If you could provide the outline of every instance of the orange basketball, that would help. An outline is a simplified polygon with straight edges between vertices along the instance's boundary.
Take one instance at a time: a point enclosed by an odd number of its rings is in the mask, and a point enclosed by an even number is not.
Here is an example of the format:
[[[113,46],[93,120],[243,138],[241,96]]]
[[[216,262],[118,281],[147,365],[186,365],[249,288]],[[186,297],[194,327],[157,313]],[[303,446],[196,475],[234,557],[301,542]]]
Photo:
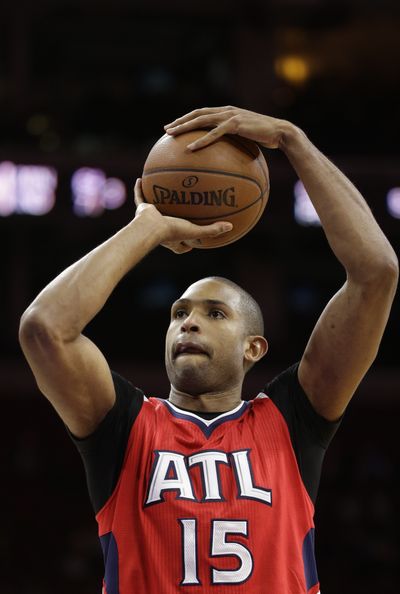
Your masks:
[[[184,218],[196,224],[203,225],[223,220],[233,223],[233,229],[223,235],[201,241],[199,247],[206,248],[220,247],[238,240],[252,229],[264,211],[269,195],[269,176],[268,169],[264,156],[256,143],[237,136],[223,136],[212,144],[195,151],[187,149],[187,145],[205,134],[206,130],[196,130],[176,136],[165,135],[159,139],[150,151],[144,166],[142,178],[142,187],[145,201],[153,204],[165,215]]]

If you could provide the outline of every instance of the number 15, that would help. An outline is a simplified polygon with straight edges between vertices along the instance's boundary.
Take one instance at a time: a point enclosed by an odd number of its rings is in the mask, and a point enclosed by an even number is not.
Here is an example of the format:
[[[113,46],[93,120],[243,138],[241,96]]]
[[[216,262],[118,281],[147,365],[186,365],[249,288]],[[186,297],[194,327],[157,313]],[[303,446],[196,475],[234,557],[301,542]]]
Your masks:
[[[253,558],[249,550],[243,545],[239,543],[226,540],[227,535],[232,534],[241,535],[248,538],[248,524],[247,520],[211,520],[211,548],[210,557],[224,556],[237,557],[240,562],[240,567],[235,570],[218,570],[212,567],[211,576],[212,584],[237,584],[246,581],[251,575],[253,568]],[[197,544],[197,522],[196,518],[178,519],[181,526],[182,536],[183,562],[183,578],[179,585],[192,585],[201,584],[198,577]]]

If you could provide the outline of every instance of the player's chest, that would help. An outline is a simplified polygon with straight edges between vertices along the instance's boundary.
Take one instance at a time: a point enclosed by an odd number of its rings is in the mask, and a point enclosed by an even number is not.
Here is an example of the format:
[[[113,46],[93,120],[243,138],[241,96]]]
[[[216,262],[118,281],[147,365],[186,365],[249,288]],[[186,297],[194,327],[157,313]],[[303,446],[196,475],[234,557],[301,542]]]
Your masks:
[[[140,443],[140,456],[136,446],[133,450],[135,454],[133,463],[139,465],[143,472],[142,495],[145,507],[163,502],[183,501],[199,503],[247,500],[257,501],[267,506],[271,505],[272,491],[282,487],[282,477],[298,472],[287,430],[281,426],[268,436],[268,424],[259,424],[258,419],[248,415],[241,418],[204,424],[183,419],[158,424],[156,431],[142,432]]]
[[[172,498],[200,503],[226,501],[235,498],[239,499],[248,498],[270,505],[271,501],[271,489],[270,482],[274,474],[272,467],[268,468],[266,461],[260,463],[257,450],[245,447],[231,450],[221,449],[205,448],[188,453],[176,450],[158,449],[150,453],[152,459],[150,469],[146,477],[146,491],[145,506],[161,502]]]

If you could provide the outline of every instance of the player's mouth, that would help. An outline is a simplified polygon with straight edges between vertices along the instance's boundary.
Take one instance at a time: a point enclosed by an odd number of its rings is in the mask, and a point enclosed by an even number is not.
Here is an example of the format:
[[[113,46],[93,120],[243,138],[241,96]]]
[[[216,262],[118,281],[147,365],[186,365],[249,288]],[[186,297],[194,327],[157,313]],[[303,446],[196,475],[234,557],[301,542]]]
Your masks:
[[[204,347],[198,343],[189,341],[181,342],[176,343],[173,349],[173,359],[183,356],[192,355],[197,355],[210,356],[208,351]]]

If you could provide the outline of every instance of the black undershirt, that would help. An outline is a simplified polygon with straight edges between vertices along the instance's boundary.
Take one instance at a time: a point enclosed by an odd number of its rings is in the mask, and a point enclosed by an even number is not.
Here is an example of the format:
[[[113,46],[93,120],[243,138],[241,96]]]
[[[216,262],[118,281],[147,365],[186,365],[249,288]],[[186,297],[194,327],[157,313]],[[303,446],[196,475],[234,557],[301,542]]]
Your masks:
[[[71,435],[81,455],[85,468],[89,494],[96,514],[110,497],[116,486],[122,466],[131,428],[142,407],[144,396],[143,392],[118,374],[112,371],[116,394],[115,404],[94,432],[86,438],[78,439]],[[328,421],[316,413],[299,383],[297,374],[298,362],[270,382],[263,390],[271,399],[280,411],[286,421],[302,479],[311,499],[315,502],[319,484],[323,459],[327,448],[340,423]],[[222,412],[202,413],[195,411],[197,415],[208,420],[218,416]]]

